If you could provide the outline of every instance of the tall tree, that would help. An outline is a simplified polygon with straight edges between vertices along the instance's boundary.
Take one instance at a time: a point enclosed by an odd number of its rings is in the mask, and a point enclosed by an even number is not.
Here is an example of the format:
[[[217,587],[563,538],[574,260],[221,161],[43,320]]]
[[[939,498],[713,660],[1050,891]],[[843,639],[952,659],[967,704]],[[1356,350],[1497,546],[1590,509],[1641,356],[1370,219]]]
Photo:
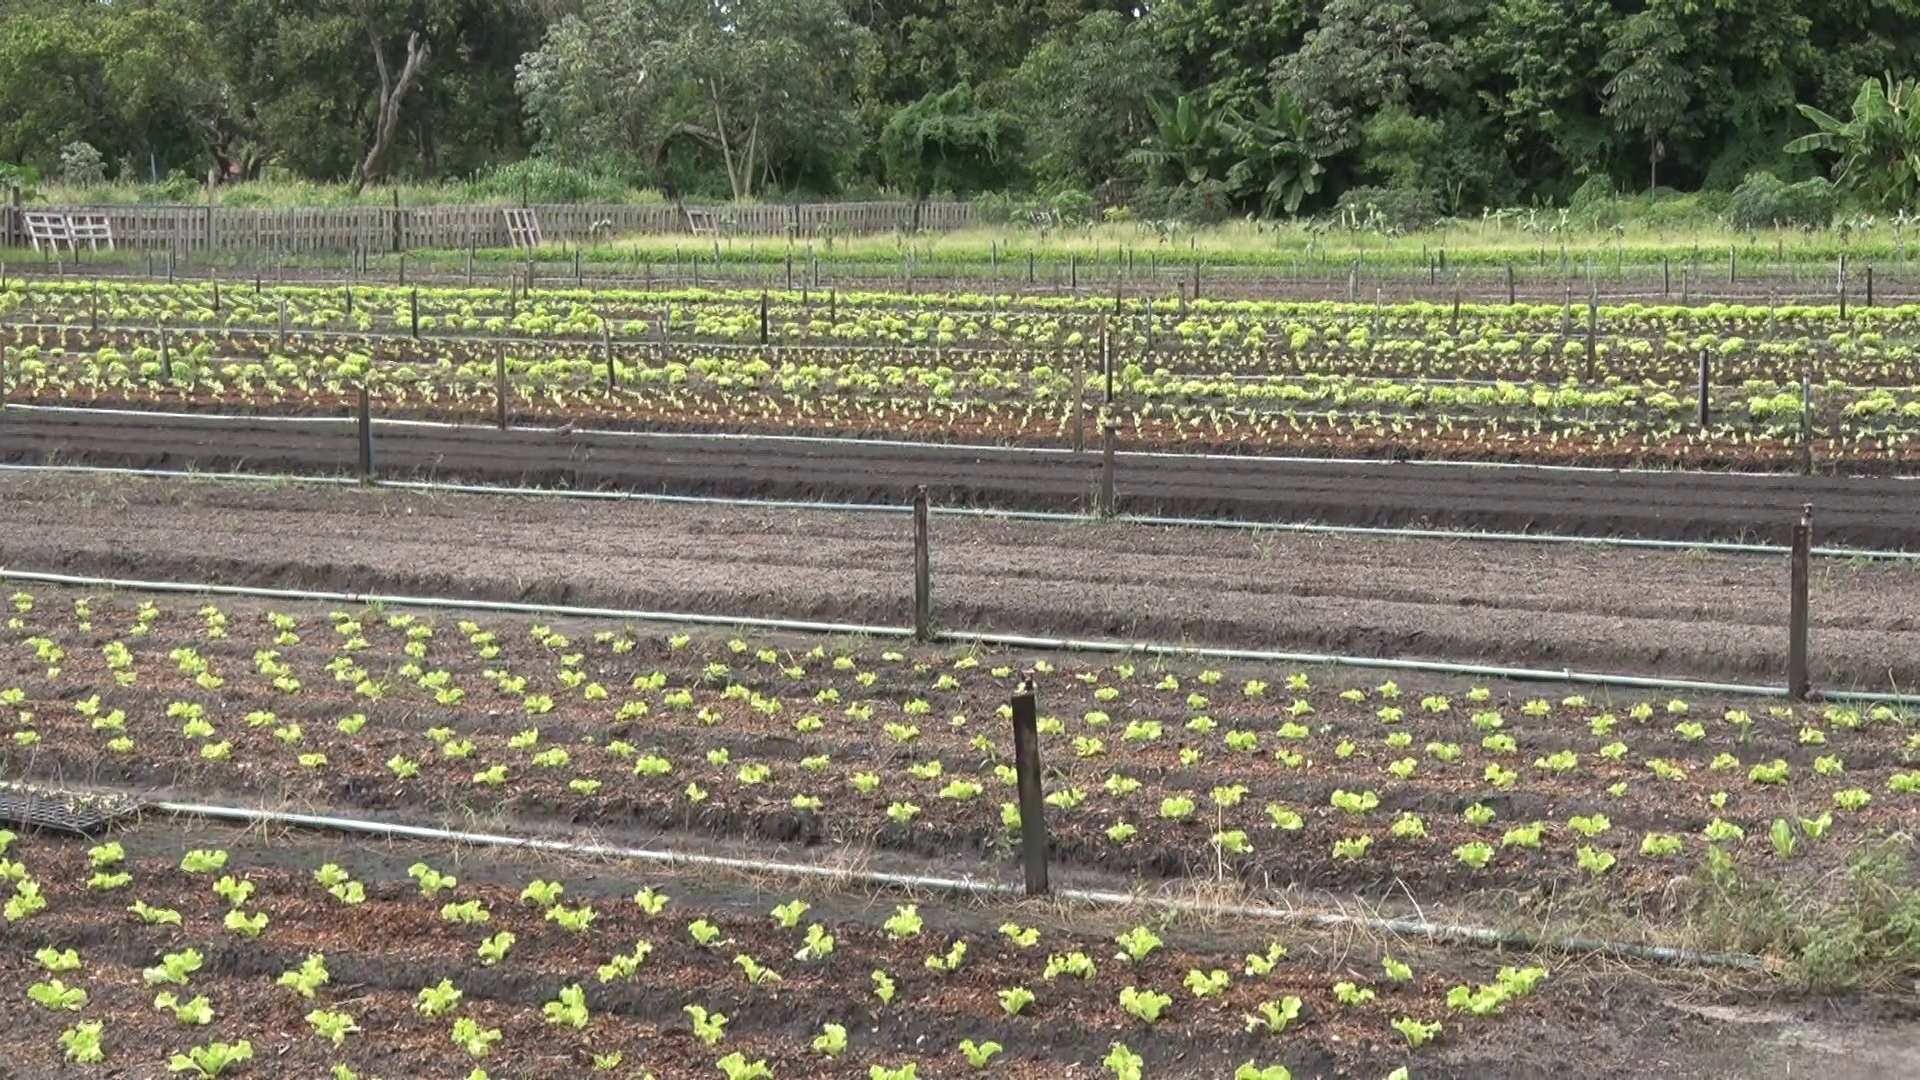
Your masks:
[[[1657,189],[1659,162],[1666,152],[1663,137],[1683,123],[1691,96],[1692,75],[1675,61],[1685,50],[1685,42],[1678,28],[1657,8],[1649,8],[1625,19],[1616,26],[1601,65],[1615,73],[1602,89],[1603,111],[1622,130],[1647,140],[1649,191]]]
[[[837,0],[589,0],[581,17],[564,19],[522,64],[519,87],[543,146],[565,159],[586,160],[610,147],[641,156],[655,166],[675,141],[690,140],[719,154],[734,198],[748,198],[761,188],[778,160],[847,141],[855,83],[872,56],[872,37],[852,23]]]

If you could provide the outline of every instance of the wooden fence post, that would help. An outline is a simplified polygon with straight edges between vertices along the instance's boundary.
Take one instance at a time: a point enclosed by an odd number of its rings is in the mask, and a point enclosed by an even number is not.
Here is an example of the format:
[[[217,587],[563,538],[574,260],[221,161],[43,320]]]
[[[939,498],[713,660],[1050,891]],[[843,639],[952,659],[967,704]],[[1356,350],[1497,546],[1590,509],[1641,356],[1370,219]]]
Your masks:
[[[1099,517],[1112,518],[1115,514],[1115,427],[1110,423],[1103,425],[1102,438],[1102,458],[1098,504]]]
[[[916,488],[913,504],[914,526],[914,633],[916,641],[925,642],[932,637],[929,506],[927,488],[919,484]]]
[[[509,420],[506,371],[504,349],[504,342],[495,341],[495,362],[494,367],[496,399],[496,424],[499,430],[504,431],[509,428]]]
[[[1791,556],[1788,667],[1788,697],[1794,701],[1805,701],[1811,691],[1808,647],[1810,556],[1812,528],[1812,503],[1804,505],[1802,517],[1793,527]]]
[[[1704,432],[1710,425],[1710,375],[1709,352],[1703,348],[1698,355],[1698,398],[1697,405],[1698,411],[1697,420],[1699,429]]]
[[[358,387],[356,408],[359,482],[364,485],[373,484],[373,465],[369,389],[363,380]]]
[[[1048,872],[1048,846],[1035,695],[1032,683],[1028,681],[1021,685],[1011,701],[1015,756],[1015,765],[1020,811],[1025,892],[1029,897],[1046,895],[1049,891]]]

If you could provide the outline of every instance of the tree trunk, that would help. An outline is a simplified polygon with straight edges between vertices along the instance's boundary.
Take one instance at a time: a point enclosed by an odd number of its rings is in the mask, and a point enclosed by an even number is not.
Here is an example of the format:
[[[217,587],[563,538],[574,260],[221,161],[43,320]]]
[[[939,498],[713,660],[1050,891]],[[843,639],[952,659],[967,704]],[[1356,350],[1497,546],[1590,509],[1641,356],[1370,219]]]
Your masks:
[[[379,112],[374,141],[365,158],[356,168],[351,189],[357,194],[370,182],[384,174],[384,160],[395,138],[403,99],[416,80],[429,54],[429,47],[418,31],[410,32],[405,61],[398,79],[393,78],[369,9],[363,6],[361,13],[374,54],[380,81]]]
[[[711,79],[707,81],[716,121],[715,138],[723,154],[724,163],[729,175],[730,187],[735,201],[742,199],[741,178],[741,171],[736,165],[731,146],[719,89]]]

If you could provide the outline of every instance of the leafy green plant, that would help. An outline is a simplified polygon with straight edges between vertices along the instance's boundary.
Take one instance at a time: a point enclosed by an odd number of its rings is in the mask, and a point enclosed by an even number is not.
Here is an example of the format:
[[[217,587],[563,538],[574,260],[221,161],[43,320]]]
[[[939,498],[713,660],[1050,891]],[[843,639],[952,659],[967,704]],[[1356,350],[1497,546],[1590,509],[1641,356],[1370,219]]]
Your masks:
[[[183,1002],[172,991],[160,991],[154,999],[154,1009],[161,1011],[171,1011],[178,1023],[188,1026],[203,1026],[212,1022],[215,1016],[205,995],[197,995]]]
[[[883,928],[891,939],[898,940],[918,936],[922,931],[923,923],[915,904],[906,904],[898,907],[893,915],[883,922]]]
[[[481,942],[477,950],[483,966],[491,966],[502,962],[517,938],[511,931],[501,931]]]
[[[1182,984],[1199,999],[1203,999],[1224,993],[1231,984],[1231,979],[1226,971],[1217,968],[1209,972],[1203,972],[1190,968]]]
[[[990,1040],[977,1043],[970,1038],[960,1040],[959,1049],[971,1067],[977,1070],[986,1069],[992,1058],[1003,1052],[1003,1048],[1000,1043]]]
[[[227,1072],[240,1064],[252,1060],[253,1048],[249,1040],[241,1039],[235,1043],[213,1042],[204,1046],[192,1047],[184,1054],[173,1054],[169,1061],[169,1070],[175,1072],[190,1072],[210,1080]]]
[[[1365,1004],[1374,1000],[1375,992],[1368,988],[1361,987],[1351,981],[1343,981],[1335,984],[1333,988],[1337,1000],[1346,1005],[1353,1006]]]
[[[277,985],[290,988],[301,998],[313,999],[318,988],[326,984],[330,977],[324,962],[324,954],[308,954],[297,969],[283,973],[277,981]]]
[[[1116,940],[1123,950],[1117,957],[1124,960],[1143,961],[1155,951],[1163,947],[1164,943],[1151,929],[1143,926],[1137,926],[1118,935]]]
[[[583,988],[577,983],[560,988],[556,999],[543,1004],[542,1012],[549,1023],[558,1026],[582,1029],[586,1027],[590,1016]]]
[[[1150,1025],[1157,1022],[1166,1008],[1170,1007],[1172,1000],[1170,996],[1150,990],[1140,990],[1130,985],[1123,988],[1119,996],[1119,1002],[1122,1008],[1130,1014]]]
[[[308,1012],[305,1018],[318,1036],[329,1041],[333,1046],[338,1047],[343,1044],[348,1034],[361,1030],[349,1014],[340,1011],[316,1010]]]
[[[724,1013],[712,1012],[699,1005],[688,1005],[683,1009],[691,1019],[694,1034],[704,1045],[711,1047],[717,1044],[723,1037],[728,1018]]]
[[[102,1062],[105,1056],[102,1044],[103,1022],[98,1020],[80,1022],[62,1032],[58,1040],[67,1060],[80,1064],[90,1064]]]
[[[1441,1033],[1443,1026],[1440,1021],[1423,1023],[1411,1017],[1402,1016],[1392,1021],[1391,1026],[1405,1037],[1410,1047],[1417,1049]]]
[[[1277,1002],[1269,1000],[1257,1004],[1255,1014],[1244,1016],[1248,1033],[1264,1031],[1270,1034],[1279,1034],[1301,1015],[1303,1003],[1298,996],[1288,995]]]
[[[463,996],[462,992],[455,987],[449,979],[444,978],[434,986],[422,988],[416,996],[415,1008],[427,1017],[437,1017],[447,1014],[457,1007]]]
[[[1019,1016],[1035,999],[1035,995],[1025,987],[1016,986],[1011,988],[998,991],[997,996],[1004,1012],[1009,1016]]]
[[[815,1050],[830,1058],[836,1058],[845,1052],[848,1044],[847,1031],[843,1025],[829,1022],[823,1025],[821,1033],[813,1038],[812,1045]]]
[[[71,949],[61,950],[50,947],[43,947],[34,953],[36,960],[50,973],[61,973],[77,970],[83,965],[77,950]]]
[[[897,990],[896,983],[885,971],[875,970],[871,974],[875,995],[883,1005],[891,1004]]]
[[[741,1052],[734,1051],[716,1060],[716,1068],[725,1076],[726,1080],[771,1080],[773,1074],[765,1060],[748,1061]]]
[[[474,1059],[485,1058],[491,1051],[493,1046],[502,1039],[501,1029],[484,1027],[472,1017],[463,1016],[455,1019],[451,1035],[455,1045],[466,1051]]]
[[[190,976],[203,966],[203,956],[196,950],[189,948],[179,952],[164,954],[159,965],[143,969],[143,981],[149,985],[164,984],[182,986],[187,985]]]
[[[28,998],[45,1009],[60,1011],[79,1011],[89,999],[87,992],[81,987],[68,987],[61,979],[53,978],[43,982],[35,983],[28,988]]]

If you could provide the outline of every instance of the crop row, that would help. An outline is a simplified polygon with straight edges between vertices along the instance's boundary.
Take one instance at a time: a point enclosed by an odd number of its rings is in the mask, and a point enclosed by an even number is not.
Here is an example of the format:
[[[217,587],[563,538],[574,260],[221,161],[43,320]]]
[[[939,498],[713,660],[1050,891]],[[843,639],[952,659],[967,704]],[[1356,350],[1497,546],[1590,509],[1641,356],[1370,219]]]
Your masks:
[[[1280,1080],[1289,1060],[1316,1073],[1370,1043],[1373,1074],[1491,1031],[1506,1013],[1528,1014],[1552,988],[1545,966],[1430,965],[1424,956],[1328,957],[1288,940],[1187,944],[1142,924],[1103,932],[1022,921],[1018,910],[998,924],[928,903],[899,903],[865,916],[834,913],[847,904],[793,896],[758,911],[679,900],[670,881],[639,885],[605,872],[568,882],[537,866],[511,873],[430,853],[407,866],[347,849],[310,859],[214,845],[143,853],[143,836],[93,842],[0,835],[0,996],[11,1019],[0,1039],[12,1059],[49,1071],[65,1063],[201,1075],[466,1076],[573,1075],[777,1077],[1055,1076],[1075,1064],[1117,1079],[1207,1074]]]
[[[450,623],[412,615],[228,612],[18,593],[3,692],[9,772],[392,807],[498,811],[776,839],[1008,859],[1019,832],[1005,705],[1023,673],[1001,656],[667,638],[610,625],[565,632],[524,622]],[[1146,875],[1230,874],[1244,881],[1372,888],[1394,880],[1432,896],[1583,883],[1633,905],[1654,902],[1673,876],[1722,859],[1771,868],[1829,861],[1913,812],[1920,790],[1920,738],[1898,711],[1496,695],[1488,689],[1419,692],[1392,684],[1318,685],[1310,672],[1227,674],[1193,667],[1035,663],[1055,859]]]
[[[293,415],[338,413],[365,384],[381,417],[492,422],[504,380],[508,410],[517,421],[578,422],[605,428],[885,437],[1064,445],[1078,428],[1089,441],[1110,423],[1125,447],[1321,454],[1410,456],[1627,465],[1722,464],[1796,468],[1806,441],[1815,464],[1882,471],[1908,461],[1920,405],[1914,391],[1788,388],[1762,383],[1713,390],[1709,428],[1698,427],[1696,395],[1658,385],[1410,382],[1346,377],[1187,378],[1130,365],[1115,375],[1111,400],[1102,379],[1049,366],[1050,355],[1000,354],[1020,367],[917,368],[824,350],[623,346],[608,367],[601,354],[580,356],[547,346],[487,358],[485,349],[449,349],[443,362],[380,362],[365,353],[336,354],[243,339],[177,341],[163,354],[150,343],[77,352],[23,346],[9,367],[8,400],[21,403],[206,409]]]
[[[626,294],[592,291],[521,297],[496,290],[278,289],[257,295],[229,288],[217,308],[209,286],[15,284],[0,293],[0,313],[12,322],[99,326],[164,324],[180,329],[303,330],[443,336],[482,335],[587,340],[672,340],[743,343],[770,341],[880,346],[1075,348],[1095,343],[1104,324],[1123,349],[1202,350],[1332,362],[1372,359],[1416,365],[1465,366],[1526,365],[1510,375],[1571,372],[1570,352],[1583,362],[1590,328],[1602,371],[1630,379],[1649,375],[1632,367],[1711,351],[1719,361],[1784,367],[1801,358],[1860,369],[1808,372],[1817,378],[1886,379],[1913,360],[1920,306],[1855,312],[1844,320],[1825,308],[1496,305],[1463,306],[1206,302],[1186,306],[1013,300],[961,296],[905,297],[888,294],[838,296],[719,293]]]

